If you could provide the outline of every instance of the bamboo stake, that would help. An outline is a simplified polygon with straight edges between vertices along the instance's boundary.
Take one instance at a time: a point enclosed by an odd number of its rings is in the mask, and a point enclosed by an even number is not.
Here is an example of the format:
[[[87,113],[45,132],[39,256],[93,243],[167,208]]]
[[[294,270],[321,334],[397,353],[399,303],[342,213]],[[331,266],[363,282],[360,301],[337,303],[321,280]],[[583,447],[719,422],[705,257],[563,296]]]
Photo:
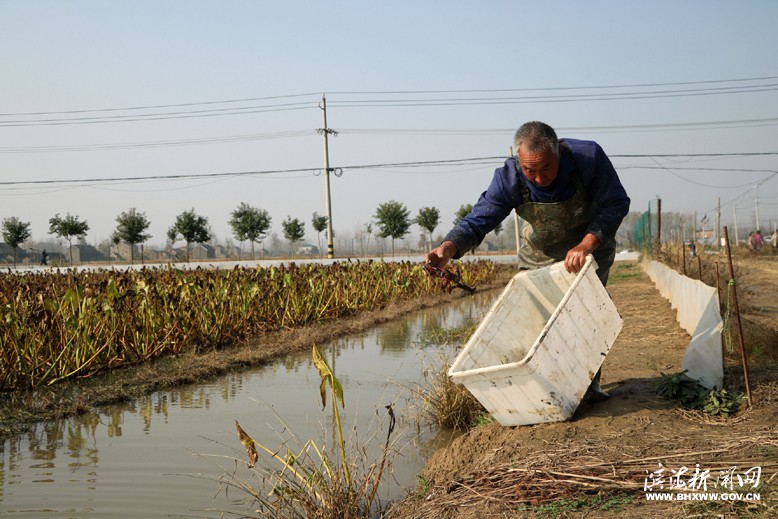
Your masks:
[[[725,243],[729,266],[730,276],[732,284],[733,310],[737,318],[742,365],[743,366],[744,380],[746,387],[746,392],[749,406],[753,405],[748,374],[747,358],[745,351],[745,345],[741,318],[739,310],[736,287],[737,285],[735,278],[730,246],[728,236],[728,231],[727,226],[724,226],[724,231]]]
[[[715,269],[715,280],[718,298],[719,309],[719,313],[721,314],[722,308],[722,291],[720,281],[719,263],[714,261]],[[721,344],[722,364],[725,357],[726,352],[724,335],[721,333]]]

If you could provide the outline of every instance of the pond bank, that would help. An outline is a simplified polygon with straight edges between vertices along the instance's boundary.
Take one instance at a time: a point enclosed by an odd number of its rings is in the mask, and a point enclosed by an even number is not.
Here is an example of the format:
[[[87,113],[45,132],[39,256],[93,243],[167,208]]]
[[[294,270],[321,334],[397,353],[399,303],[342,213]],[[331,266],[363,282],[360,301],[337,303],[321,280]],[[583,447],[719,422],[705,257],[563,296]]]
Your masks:
[[[775,290],[753,291],[774,281],[778,264],[742,263],[742,287],[751,287],[741,307],[747,317],[766,316],[762,327],[749,326],[744,330],[751,359],[750,376],[754,407],[743,406],[735,416],[725,418],[687,409],[677,401],[658,397],[654,386],[663,374],[677,373],[690,338],[677,323],[675,313],[637,263],[617,263],[612,270],[608,290],[625,324],[603,365],[601,382],[612,398],[597,404],[581,404],[570,421],[519,427],[503,427],[496,423],[475,427],[431,455],[415,493],[393,507],[389,516],[393,519],[483,519],[489,517],[566,517],[615,518],[625,516],[648,518],[681,517],[778,517],[778,480],[775,461],[778,450],[778,378],[776,374],[775,312],[778,307]],[[643,487],[650,473],[664,467],[666,476],[688,472],[687,481],[696,469],[710,471],[710,491],[718,492],[713,486],[727,469],[735,466],[744,471],[760,466],[762,483],[751,500],[673,501],[651,501]],[[729,391],[745,391],[737,348],[725,360],[725,388]],[[769,335],[766,329],[768,311],[773,324]]]

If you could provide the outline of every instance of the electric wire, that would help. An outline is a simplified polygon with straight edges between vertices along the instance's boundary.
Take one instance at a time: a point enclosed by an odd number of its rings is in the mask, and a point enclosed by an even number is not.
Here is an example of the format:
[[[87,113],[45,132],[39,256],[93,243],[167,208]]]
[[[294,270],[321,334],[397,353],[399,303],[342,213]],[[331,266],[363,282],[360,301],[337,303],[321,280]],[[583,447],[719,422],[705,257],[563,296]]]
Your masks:
[[[136,149],[146,149],[168,147],[245,142],[251,142],[259,140],[294,138],[299,137],[316,135],[316,130],[289,130],[291,131],[266,133],[236,135],[220,137],[212,137],[142,142],[105,143],[63,145],[50,145],[23,147],[0,147],[0,154],[45,153],[66,152],[101,151]]]
[[[401,94],[438,93],[466,93],[489,92],[512,92],[546,90],[572,90],[595,89],[638,88],[643,87],[674,86],[724,83],[774,80],[778,79],[778,76],[766,76],[763,77],[709,80],[681,82],[647,83],[639,84],[607,85],[556,87],[528,88],[500,89],[468,89],[446,90],[414,90],[392,91],[342,91],[328,92],[331,94]]]
[[[16,180],[0,181],[0,186],[35,185],[55,184],[127,182],[158,180],[174,180],[200,178],[253,176],[275,174],[310,172],[321,171],[321,168],[297,168],[293,169],[279,169],[226,172],[179,174],[165,174],[130,177],[119,177],[68,179]],[[346,165],[330,169],[353,170],[392,168],[407,168],[438,167],[464,165],[494,165],[496,161],[504,161],[506,156],[489,156],[453,159],[382,163],[355,165]],[[687,154],[612,154],[611,158],[647,158],[653,160],[664,157],[707,157],[711,156],[724,157],[778,155],[778,152],[767,152],[745,153],[736,152],[734,153],[723,153],[707,154],[703,153]],[[659,168],[667,168],[657,162]],[[709,187],[721,187],[719,186],[705,186]],[[771,176],[761,182],[768,180]]]
[[[0,117],[15,116],[54,115],[74,114],[96,112],[130,111],[139,110],[146,110],[166,108],[176,108],[192,106],[201,106],[242,102],[250,102],[298,97],[306,97],[319,94],[311,93],[306,93],[302,94],[293,94],[273,96],[232,99],[214,101],[192,102],[188,103],[162,104],[139,106],[73,110],[53,111],[24,112],[6,113],[0,113]]]
[[[8,147],[0,147],[0,154],[71,152],[141,149],[182,146],[244,142],[271,139],[306,137],[315,134],[317,130],[292,130],[288,131],[183,139],[176,139],[156,141],[78,144],[68,145],[51,145]],[[686,123],[678,123],[576,127],[559,127],[558,132],[571,132],[648,131],[658,131],[664,129],[705,129],[730,128],[737,124],[739,128],[749,124],[766,125],[778,125],[778,118],[759,119]],[[364,135],[427,135],[431,136],[450,135],[492,135],[511,134],[516,130],[504,128],[458,129],[431,128],[427,129],[391,129],[348,128],[337,130],[341,134]]]
[[[591,90],[595,89],[608,90],[619,88],[656,88],[668,86],[689,86],[774,80],[776,77],[744,79],[638,85],[617,85],[593,87],[570,87],[519,89],[443,91],[402,91],[390,92],[380,95],[404,96],[421,93],[432,94],[474,93],[487,95],[468,97],[393,98],[385,99],[330,99],[330,107],[429,106],[482,105],[553,102],[596,101],[737,94],[778,90],[778,83],[763,83],[751,85],[721,86],[697,88],[666,89],[639,91],[554,95],[495,97],[494,93],[511,92]],[[0,127],[41,126],[130,122],[248,114],[265,112],[307,109],[320,106],[311,102],[277,103],[267,105],[204,109],[143,114],[111,115],[80,117],[81,114],[208,106],[219,104],[309,96],[313,94],[292,94],[288,95],[192,103],[164,104],[115,108],[21,112],[0,114],[0,117],[27,117],[43,115],[80,115],[75,117],[0,120]],[[375,93],[343,93],[345,95],[375,95]]]
[[[154,114],[75,118],[47,119],[27,121],[18,120],[6,121],[0,121],[0,127],[52,126],[113,123],[181,119],[264,113],[290,111],[316,108],[316,105],[309,105],[291,104],[284,107],[255,107],[235,109],[225,109],[206,111],[173,112]]]
[[[778,83],[756,87],[740,88],[726,88],[703,90],[686,90],[650,92],[636,92],[601,94],[582,94],[571,96],[536,96],[505,98],[485,98],[421,99],[403,100],[381,99],[363,100],[333,100],[329,102],[329,106],[338,108],[393,107],[469,106],[490,105],[503,105],[537,103],[551,103],[593,101],[606,101],[669,98],[747,93],[771,91],[778,90]]]

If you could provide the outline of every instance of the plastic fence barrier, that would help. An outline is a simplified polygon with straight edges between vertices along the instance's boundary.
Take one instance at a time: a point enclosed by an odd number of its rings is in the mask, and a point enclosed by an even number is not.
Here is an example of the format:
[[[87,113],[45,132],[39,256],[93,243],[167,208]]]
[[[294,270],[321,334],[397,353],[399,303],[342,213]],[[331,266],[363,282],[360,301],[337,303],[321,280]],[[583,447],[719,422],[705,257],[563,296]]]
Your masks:
[[[671,302],[671,307],[677,310],[677,319],[681,327],[692,336],[681,364],[682,369],[687,370],[687,375],[698,380],[707,388],[723,388],[723,362],[721,337],[723,326],[719,305],[717,289],[682,275],[657,261],[650,261],[643,264],[644,270],[657,287],[661,295]]]

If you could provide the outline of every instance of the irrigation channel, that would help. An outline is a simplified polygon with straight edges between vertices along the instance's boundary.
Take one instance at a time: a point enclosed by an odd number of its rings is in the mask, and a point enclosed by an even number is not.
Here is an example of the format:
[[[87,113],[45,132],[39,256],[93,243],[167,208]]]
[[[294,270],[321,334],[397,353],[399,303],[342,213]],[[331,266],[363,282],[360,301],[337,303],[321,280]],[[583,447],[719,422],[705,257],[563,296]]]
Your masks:
[[[247,494],[233,488],[227,492],[218,479],[228,473],[237,479],[257,485],[257,475],[244,464],[233,460],[247,457],[236,435],[235,420],[259,443],[285,454],[287,447],[296,454],[307,440],[334,447],[330,401],[323,412],[319,395],[319,377],[309,354],[284,359],[258,369],[231,374],[209,383],[155,393],[142,399],[64,420],[37,424],[32,433],[4,441],[0,450],[0,516],[5,518],[216,517],[241,515],[248,510]],[[379,496],[383,502],[399,499],[416,485],[416,479],[428,456],[450,437],[418,419],[420,399],[413,390],[425,382],[424,370],[454,359],[458,345],[440,345],[425,339],[431,331],[461,326],[479,320],[499,293],[495,291],[459,299],[453,304],[427,309],[406,318],[377,326],[369,331],[320,346],[325,357],[344,386],[345,408],[341,412],[345,433],[350,435],[352,444],[369,446],[366,463],[375,461],[386,438],[388,422],[386,406],[391,403],[397,418],[390,471],[383,480]]]

